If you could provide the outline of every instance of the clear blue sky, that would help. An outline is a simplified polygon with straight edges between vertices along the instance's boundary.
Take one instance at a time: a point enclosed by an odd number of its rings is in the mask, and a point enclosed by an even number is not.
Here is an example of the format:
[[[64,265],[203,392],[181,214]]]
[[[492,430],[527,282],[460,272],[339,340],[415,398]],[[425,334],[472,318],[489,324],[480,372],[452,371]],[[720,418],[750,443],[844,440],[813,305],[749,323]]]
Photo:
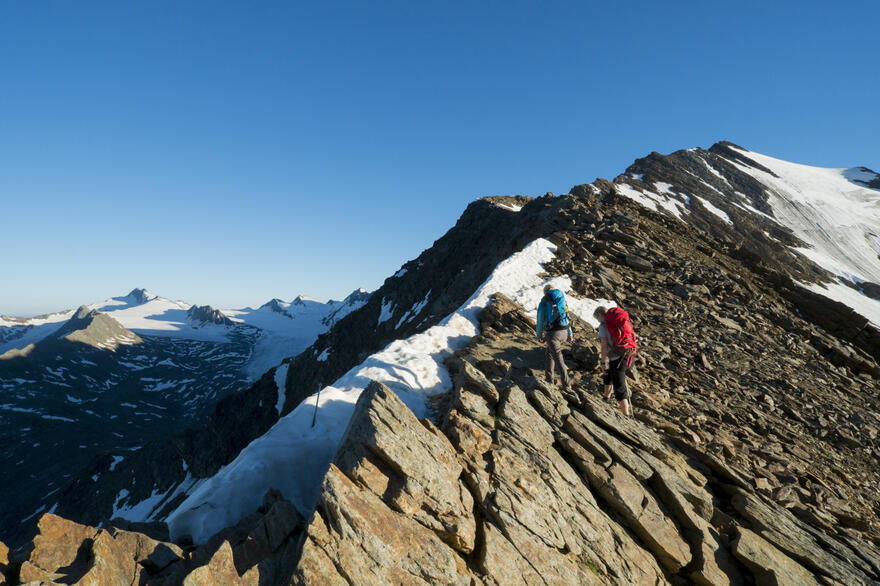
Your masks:
[[[880,50],[877,2],[688,2],[418,1],[383,2],[61,1],[4,0],[0,6],[0,313],[25,315],[94,302],[142,286],[167,297],[222,307],[257,305],[273,297],[341,298],[357,286],[372,289],[451,227],[469,202],[482,195],[564,193],[573,185],[619,174],[637,157],[728,140],[773,156],[817,166],[880,168]]]

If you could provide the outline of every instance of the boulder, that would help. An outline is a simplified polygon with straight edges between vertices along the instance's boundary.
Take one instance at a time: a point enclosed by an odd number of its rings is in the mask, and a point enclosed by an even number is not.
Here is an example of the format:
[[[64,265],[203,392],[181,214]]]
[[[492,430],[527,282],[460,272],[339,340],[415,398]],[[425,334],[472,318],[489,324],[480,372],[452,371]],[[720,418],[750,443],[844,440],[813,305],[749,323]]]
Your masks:
[[[752,531],[738,526],[736,537],[732,543],[733,554],[754,574],[756,586],[817,586],[821,583],[816,580],[813,574]]]
[[[220,584],[232,586],[257,586],[259,582],[258,576],[252,573],[247,575],[247,578],[240,577],[234,564],[232,547],[228,541],[224,541],[206,565],[198,567],[189,573],[183,580],[183,586],[211,586]]]
[[[347,584],[351,583],[414,584],[429,584],[433,583],[471,585],[471,575],[463,559],[432,531],[409,516],[393,510],[375,494],[358,486],[333,464],[325,477],[316,510],[309,524],[301,556],[292,579],[292,584]]]
[[[498,402],[499,398],[498,392],[494,385],[490,382],[482,372],[468,362],[463,360],[461,366],[457,380],[458,384],[470,391],[482,395],[492,405]]]
[[[182,550],[176,545],[157,541],[143,534],[115,529],[104,530],[78,524],[51,514],[45,514],[40,520],[38,525],[40,532],[34,539],[34,546],[20,570],[20,581],[52,581],[83,584],[108,584],[137,582],[150,576],[158,575],[184,558]]]
[[[437,533],[453,547],[465,553],[472,551],[475,539],[475,524],[472,514],[472,497],[460,479],[463,469],[449,440],[428,422],[424,426],[394,393],[385,386],[374,381],[362,392],[334,460],[340,470],[369,488],[393,509],[410,517]]]
[[[0,540],[0,580],[8,574],[10,562],[9,555],[9,548]]]
[[[627,254],[625,258],[625,262],[627,266],[636,270],[644,272],[652,271],[654,267],[652,263],[646,259],[640,256],[631,254]]]
[[[828,537],[823,536],[817,542],[817,532],[806,526],[787,510],[744,491],[737,491],[731,499],[731,503],[739,514],[748,521],[753,531],[778,549],[810,570],[817,573],[852,584],[867,584],[871,581],[866,573],[872,573],[871,567],[846,546]]]
[[[39,533],[34,537],[32,550],[27,561],[22,567],[22,576],[36,574],[35,570],[41,570],[54,579],[66,579],[74,581],[80,578],[88,569],[91,550],[91,541],[99,531],[95,528],[78,524],[52,514],[48,513],[43,515],[38,523]],[[27,578],[31,580],[43,578]]]
[[[606,503],[623,516],[630,528],[654,554],[665,568],[672,573],[678,572],[691,561],[691,553],[688,545],[681,536],[681,531],[672,519],[665,514],[654,495],[649,492],[632,473],[616,462],[607,470],[597,465],[584,467],[592,488],[602,496]]]
[[[279,549],[292,534],[304,524],[303,518],[293,505],[288,501],[281,499],[270,504],[266,512],[249,532],[244,540],[232,546],[236,568],[241,574],[253,567]]]

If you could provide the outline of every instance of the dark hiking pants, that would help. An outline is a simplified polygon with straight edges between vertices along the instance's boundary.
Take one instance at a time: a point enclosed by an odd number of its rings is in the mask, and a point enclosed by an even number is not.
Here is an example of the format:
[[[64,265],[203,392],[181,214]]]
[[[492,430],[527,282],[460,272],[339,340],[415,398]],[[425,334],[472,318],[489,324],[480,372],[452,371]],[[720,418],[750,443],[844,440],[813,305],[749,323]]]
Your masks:
[[[556,378],[556,367],[558,366],[561,372],[562,380],[564,386],[569,386],[569,378],[562,354],[562,345],[568,338],[568,330],[567,329],[553,330],[546,333],[547,347],[546,353],[547,359],[545,373],[548,381],[554,383]]]
[[[629,368],[623,358],[617,358],[609,361],[609,367],[603,378],[603,383],[606,385],[613,384],[615,398],[619,401],[630,398],[631,395],[626,380],[626,373]]]

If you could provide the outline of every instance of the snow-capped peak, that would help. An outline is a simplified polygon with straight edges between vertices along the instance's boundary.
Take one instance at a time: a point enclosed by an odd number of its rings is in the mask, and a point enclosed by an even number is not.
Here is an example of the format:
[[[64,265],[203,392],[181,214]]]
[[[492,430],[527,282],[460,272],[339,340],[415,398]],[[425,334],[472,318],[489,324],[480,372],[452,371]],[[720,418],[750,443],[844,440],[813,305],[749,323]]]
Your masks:
[[[142,304],[154,299],[158,297],[150,292],[143,288],[135,288],[126,295],[125,297],[133,300],[137,303]]]
[[[305,306],[308,303],[322,303],[317,300],[312,298],[307,297],[303,295],[299,295],[292,300],[292,304]]]

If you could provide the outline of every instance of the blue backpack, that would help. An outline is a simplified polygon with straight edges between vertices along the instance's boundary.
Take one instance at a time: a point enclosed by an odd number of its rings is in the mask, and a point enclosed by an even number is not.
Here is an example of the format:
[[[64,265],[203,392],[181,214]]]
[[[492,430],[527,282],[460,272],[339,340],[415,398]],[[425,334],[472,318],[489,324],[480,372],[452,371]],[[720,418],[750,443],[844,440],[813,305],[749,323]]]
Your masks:
[[[553,329],[559,328],[568,327],[571,323],[567,314],[568,309],[563,292],[558,289],[553,289],[545,295],[544,301],[549,304],[550,309],[547,315],[549,323],[549,327]]]

